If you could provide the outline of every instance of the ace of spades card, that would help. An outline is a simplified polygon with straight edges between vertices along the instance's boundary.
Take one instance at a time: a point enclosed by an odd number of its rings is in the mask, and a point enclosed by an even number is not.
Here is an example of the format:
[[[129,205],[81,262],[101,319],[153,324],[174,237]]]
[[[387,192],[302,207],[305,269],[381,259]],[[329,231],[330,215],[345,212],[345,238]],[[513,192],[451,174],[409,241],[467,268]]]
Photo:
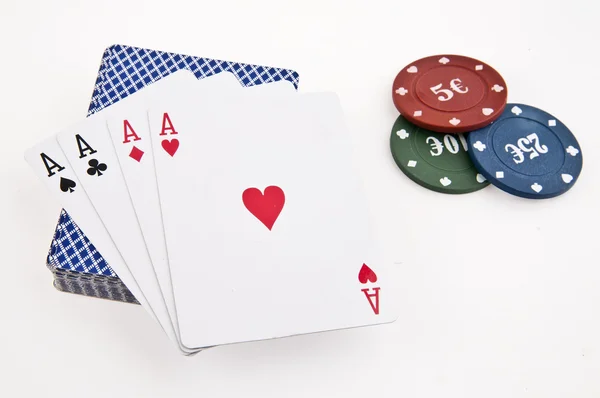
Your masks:
[[[335,94],[321,93],[273,98],[259,97],[248,91],[234,97],[215,98],[151,108],[148,114],[163,223],[182,344],[187,347],[210,346],[393,322],[397,313],[390,266],[383,262],[372,235],[366,198],[351,159],[350,136],[344,125],[339,103]],[[174,152],[166,149],[175,138],[179,144]]]
[[[138,301],[148,312],[153,319],[158,321],[150,305],[109,234],[95,210],[93,205],[74,171],[55,138],[51,137],[26,151],[25,158],[34,171],[45,184],[54,197],[58,199],[59,203],[77,219],[80,226],[85,229],[86,233],[95,243],[127,286]],[[107,170],[100,163],[92,162],[90,176]]]

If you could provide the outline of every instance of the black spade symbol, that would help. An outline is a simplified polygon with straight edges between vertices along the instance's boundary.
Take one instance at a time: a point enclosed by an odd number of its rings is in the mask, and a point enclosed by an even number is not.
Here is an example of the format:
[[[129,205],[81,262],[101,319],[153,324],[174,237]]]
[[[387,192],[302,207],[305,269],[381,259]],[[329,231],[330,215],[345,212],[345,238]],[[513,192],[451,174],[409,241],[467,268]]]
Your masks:
[[[73,181],[67,178],[61,177],[60,182],[60,187],[61,191],[70,193],[73,192],[75,187],[76,187],[76,183]]]

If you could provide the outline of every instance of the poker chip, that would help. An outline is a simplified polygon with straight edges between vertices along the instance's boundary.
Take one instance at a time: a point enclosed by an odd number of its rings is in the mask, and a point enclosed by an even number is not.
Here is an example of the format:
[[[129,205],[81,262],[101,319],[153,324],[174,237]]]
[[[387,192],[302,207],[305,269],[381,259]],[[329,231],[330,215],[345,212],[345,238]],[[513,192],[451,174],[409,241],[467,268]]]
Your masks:
[[[577,140],[568,128],[559,120],[547,112],[531,106],[520,104],[508,104],[501,116],[492,125],[468,134],[468,143],[471,148],[470,155],[473,162],[479,171],[494,185],[507,192],[520,197],[535,199],[551,198],[563,194],[573,186],[578,178],[582,168],[582,152]]]
[[[505,81],[497,71],[483,62],[467,57],[455,55],[438,55],[420,59],[410,64],[400,71],[394,81],[392,91],[393,102],[400,113],[412,123],[432,131],[448,133],[462,133],[485,127],[501,115],[507,102],[507,91]]]
[[[458,194],[473,192],[486,187],[489,183],[482,174],[478,173],[468,155],[468,140],[461,134],[454,135],[438,133],[421,128],[411,123],[402,116],[399,116],[393,125],[390,142],[392,155],[397,165],[407,176],[420,185],[431,190],[443,193]]]

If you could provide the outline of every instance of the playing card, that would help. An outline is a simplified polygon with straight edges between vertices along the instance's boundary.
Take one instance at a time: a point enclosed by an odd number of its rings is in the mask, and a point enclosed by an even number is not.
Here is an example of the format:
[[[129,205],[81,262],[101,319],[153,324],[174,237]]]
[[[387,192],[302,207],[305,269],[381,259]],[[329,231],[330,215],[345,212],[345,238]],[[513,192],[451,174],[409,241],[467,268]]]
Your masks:
[[[390,267],[383,263],[373,242],[364,192],[349,159],[349,134],[343,130],[343,122],[332,120],[330,115],[341,115],[335,94],[318,94],[262,98],[248,93],[235,98],[213,99],[164,108],[152,108],[149,112],[151,136],[164,229],[182,343],[188,347],[209,346],[390,322],[396,318],[394,293],[389,280]]]
[[[90,239],[93,239],[98,248],[103,254],[138,301],[155,320],[155,314],[138,285],[95,210],[80,182],[63,153],[55,138],[52,137],[28,150],[24,157],[35,173],[44,183],[52,194],[66,210],[70,212]],[[73,249],[68,255],[77,256]],[[81,258],[81,262],[89,259]],[[96,257],[91,261],[98,261]]]
[[[299,80],[299,75],[296,71],[289,69],[208,58],[129,46],[121,44],[115,44],[105,49],[101,62],[89,107],[88,116],[116,103],[143,88],[177,71],[185,69],[193,73],[197,79],[201,79],[224,72],[228,72],[235,76],[239,83],[244,87],[258,86],[268,83],[286,81],[297,89]]]
[[[102,112],[92,116],[78,124],[59,133],[57,139],[67,159],[78,177],[90,200],[148,301],[161,325],[171,340],[177,343],[183,352],[190,353],[180,343],[171,320],[134,208],[106,124],[106,118],[114,112],[125,109],[144,107],[164,94],[173,95],[168,89],[174,85],[180,87],[184,85],[197,84],[196,80],[188,71],[180,71],[123,100]],[[134,155],[133,158],[142,158]]]

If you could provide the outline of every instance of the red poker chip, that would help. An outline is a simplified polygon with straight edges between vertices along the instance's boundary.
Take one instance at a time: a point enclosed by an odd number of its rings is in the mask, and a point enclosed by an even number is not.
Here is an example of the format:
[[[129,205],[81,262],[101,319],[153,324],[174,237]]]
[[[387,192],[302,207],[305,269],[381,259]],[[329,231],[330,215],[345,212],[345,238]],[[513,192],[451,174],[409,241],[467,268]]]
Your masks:
[[[420,59],[410,64],[400,71],[394,81],[392,91],[393,100],[396,107],[404,117],[414,124],[423,128],[442,133],[458,133],[469,132],[487,126],[501,115],[507,103],[507,90],[505,81],[497,71],[483,62],[467,57],[455,55],[438,55]]]

